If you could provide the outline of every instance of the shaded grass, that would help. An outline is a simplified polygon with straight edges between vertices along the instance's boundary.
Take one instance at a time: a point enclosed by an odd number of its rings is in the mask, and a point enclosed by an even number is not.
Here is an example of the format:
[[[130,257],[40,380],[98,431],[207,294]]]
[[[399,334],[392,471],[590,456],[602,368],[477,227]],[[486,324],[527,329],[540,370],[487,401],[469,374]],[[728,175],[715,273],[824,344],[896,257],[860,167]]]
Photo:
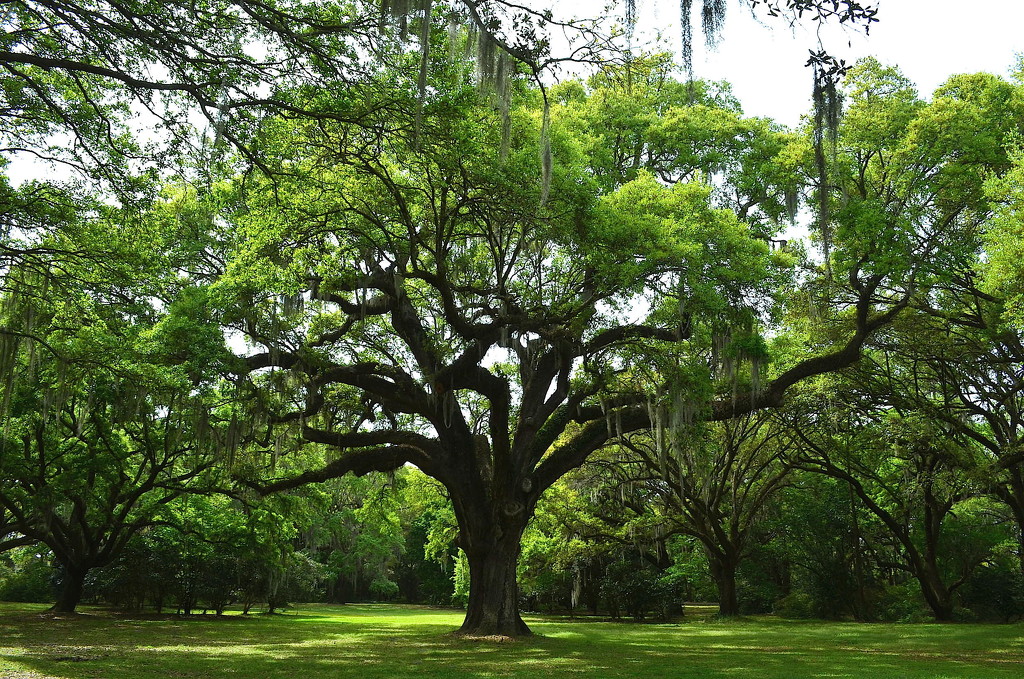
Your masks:
[[[46,615],[43,605],[0,604],[0,678],[121,679],[252,677],[275,679],[350,677],[361,679],[479,677],[567,678],[579,676],[641,678],[728,677],[766,679],[786,677],[953,678],[1024,676],[1024,625],[865,624],[781,621],[769,618],[640,625],[534,617],[526,619],[538,636],[526,640],[502,644],[462,640],[448,634],[461,623],[461,612],[427,608],[384,605],[304,606],[285,615],[213,618],[124,617],[85,607],[85,615],[62,619]]]

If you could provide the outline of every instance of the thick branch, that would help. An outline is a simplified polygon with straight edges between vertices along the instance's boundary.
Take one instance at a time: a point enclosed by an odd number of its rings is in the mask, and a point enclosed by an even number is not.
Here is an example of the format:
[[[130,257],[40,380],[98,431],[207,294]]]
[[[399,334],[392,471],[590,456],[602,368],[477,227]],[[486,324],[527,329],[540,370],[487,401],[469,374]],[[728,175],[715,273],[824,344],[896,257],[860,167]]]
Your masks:
[[[264,484],[252,481],[242,482],[264,495],[341,477],[349,473],[361,476],[373,471],[386,472],[396,470],[421,456],[419,449],[406,445],[399,445],[365,449],[347,452],[343,456],[319,469],[307,471],[295,476]]]

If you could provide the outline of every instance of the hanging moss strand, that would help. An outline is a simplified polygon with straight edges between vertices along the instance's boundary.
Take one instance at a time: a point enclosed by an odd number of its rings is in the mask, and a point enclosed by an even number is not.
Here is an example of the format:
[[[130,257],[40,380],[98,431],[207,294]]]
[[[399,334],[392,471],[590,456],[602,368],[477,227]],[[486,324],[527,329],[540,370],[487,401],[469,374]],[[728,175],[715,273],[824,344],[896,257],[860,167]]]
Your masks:
[[[432,0],[422,0],[422,15],[419,38],[420,44],[420,60],[417,84],[417,99],[414,123],[414,146],[418,148],[420,139],[423,114],[423,108],[425,104],[427,79],[429,68]]]

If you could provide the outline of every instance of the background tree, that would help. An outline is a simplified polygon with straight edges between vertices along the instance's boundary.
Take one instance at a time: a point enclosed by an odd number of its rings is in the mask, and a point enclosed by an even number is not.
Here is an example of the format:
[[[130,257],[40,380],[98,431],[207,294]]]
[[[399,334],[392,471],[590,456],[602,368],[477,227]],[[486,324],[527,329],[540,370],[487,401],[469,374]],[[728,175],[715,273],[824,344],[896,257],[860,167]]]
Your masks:
[[[110,562],[134,534],[154,520],[159,508],[209,474],[220,452],[228,449],[229,431],[208,413],[214,394],[189,365],[170,366],[162,350],[174,322],[161,322],[152,301],[175,291],[158,257],[134,251],[135,239],[146,233],[146,226],[124,213],[95,202],[82,206],[95,212],[78,216],[63,211],[60,203],[52,206],[51,217],[64,227],[50,234],[32,258],[4,271],[5,294],[0,331],[0,361],[4,378],[0,394],[0,415],[4,424],[0,452],[1,502],[19,533],[49,546],[65,573],[57,611],[72,611],[78,603],[86,571]],[[62,257],[67,250],[78,253],[72,260]]]
[[[13,521],[13,527],[22,535],[47,545],[63,568],[61,595],[55,610],[71,613],[80,599],[86,572],[110,562],[133,535],[154,521],[160,505],[182,493],[212,467],[215,458],[207,445],[195,436],[196,412],[185,399],[162,396],[155,388],[143,391],[137,378],[127,381],[92,369],[87,378],[69,374],[56,376],[57,368],[43,359],[41,369],[22,363],[24,374],[40,369],[40,379],[19,379],[11,388],[0,469],[5,483],[0,499]],[[64,367],[71,374],[76,367]]]
[[[954,508],[980,493],[968,474],[973,464],[969,451],[963,451],[918,413],[895,410],[887,412],[866,412],[862,409],[849,414],[849,422],[817,418],[792,423],[803,449],[801,467],[845,481],[864,505],[884,524],[898,544],[907,569],[918,581],[924,598],[937,620],[950,621],[955,606],[954,593],[986,557],[990,546],[981,544],[978,550],[951,552],[943,549],[943,543],[953,531],[944,523],[955,516]],[[960,556],[966,556],[964,563],[954,564],[950,561]]]
[[[720,615],[731,616],[739,614],[736,581],[737,567],[753,547],[753,535],[774,495],[785,485],[789,469],[786,459],[787,446],[784,432],[771,424],[767,413],[761,411],[710,425],[707,430],[685,434],[674,441],[663,441],[660,446],[668,446],[668,450],[659,450],[657,442],[631,437],[624,444],[643,460],[645,467],[659,476],[664,484],[660,498],[666,505],[663,515],[669,526],[666,532],[679,532],[697,538],[706,551],[712,578],[718,587]]]
[[[1011,155],[1013,169],[1001,178],[992,178],[987,186],[988,194],[998,206],[986,232],[986,249],[989,254],[989,263],[985,270],[987,288],[1007,299],[1006,319],[1019,331],[1024,325],[1024,301],[1018,263],[1024,255],[1020,250],[1021,236],[1020,230],[1022,203],[1024,192],[1024,154],[1018,145],[1013,148]]]
[[[880,576],[872,546],[884,542],[874,538],[880,528],[847,484],[834,478],[814,473],[804,473],[797,469],[790,473],[790,483],[781,493],[782,550],[789,566],[790,590],[776,605],[776,612],[795,617],[838,618],[850,616],[858,620],[871,620],[876,616],[874,600]]]

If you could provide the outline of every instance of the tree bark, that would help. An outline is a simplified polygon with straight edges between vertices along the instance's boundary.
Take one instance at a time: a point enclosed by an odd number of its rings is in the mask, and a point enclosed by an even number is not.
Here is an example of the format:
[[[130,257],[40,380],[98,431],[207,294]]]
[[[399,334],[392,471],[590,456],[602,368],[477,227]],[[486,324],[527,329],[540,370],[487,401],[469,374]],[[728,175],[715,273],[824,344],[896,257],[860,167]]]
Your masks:
[[[934,617],[937,622],[949,622],[953,620],[953,611],[954,607],[952,594],[939,573],[937,565],[929,560],[922,564],[921,571],[918,578],[923,596],[927,604],[932,611]]]
[[[522,619],[519,610],[519,591],[517,579],[517,568],[525,522],[518,521],[511,525],[496,526],[485,535],[472,535],[467,542],[465,552],[469,563],[470,577],[470,589],[466,615],[458,634],[469,636],[502,636],[513,637],[530,635],[531,631]]]
[[[74,613],[81,600],[84,589],[84,582],[88,569],[69,567],[65,565],[62,585],[55,604],[50,610],[57,613]]]
[[[719,616],[726,617],[733,617],[739,615],[739,610],[736,586],[736,572],[737,564],[731,560],[721,558],[709,552],[708,556],[711,574],[719,593]]]

